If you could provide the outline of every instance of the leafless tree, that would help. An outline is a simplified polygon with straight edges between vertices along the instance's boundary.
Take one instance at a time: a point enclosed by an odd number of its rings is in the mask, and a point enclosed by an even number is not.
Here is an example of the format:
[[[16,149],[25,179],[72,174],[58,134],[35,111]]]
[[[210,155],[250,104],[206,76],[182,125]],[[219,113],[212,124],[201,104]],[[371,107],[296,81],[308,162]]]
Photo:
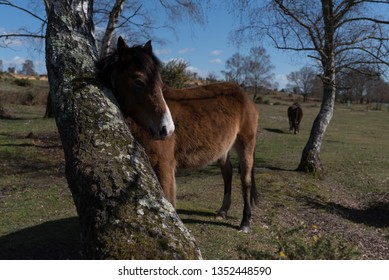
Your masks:
[[[226,67],[225,65],[226,70],[221,72],[224,74],[226,81],[229,81],[234,82],[238,84],[243,84],[245,77],[245,57],[239,53],[234,53],[226,62]]]
[[[37,74],[35,70],[34,64],[32,60],[26,60],[22,65],[22,69],[20,73],[26,75],[36,76]]]
[[[146,6],[144,1],[140,0],[117,0],[113,1],[103,0],[95,0],[93,4],[93,15],[95,30],[97,37],[99,56],[103,58],[110,50],[111,44],[117,33],[128,37],[127,42],[139,43],[139,40],[148,40],[152,37],[154,42],[158,41],[162,43],[163,39],[156,37],[153,33],[154,30],[160,28],[168,28],[172,30],[178,21],[185,19],[197,23],[203,23],[205,17],[204,10],[209,1],[193,0],[148,0]],[[28,2],[22,5],[16,5],[16,1],[8,0],[0,0],[0,5],[11,7],[21,11],[28,15],[33,17],[40,22],[40,28],[37,30],[29,30],[25,28],[21,28],[17,31],[0,35],[0,47],[8,47],[11,43],[11,39],[16,38],[30,38],[43,40],[45,36],[48,14],[53,0],[34,1]],[[50,100],[48,99],[45,117],[53,117]]]
[[[270,87],[271,85],[270,81],[272,80],[273,75],[271,71],[275,67],[271,64],[270,57],[266,52],[266,50],[262,47],[252,47],[250,51],[249,55],[243,55],[239,53],[233,54],[226,62],[226,70],[222,71],[227,81],[231,81],[246,86],[253,87],[255,94],[254,98],[256,98],[258,87]]]
[[[274,67],[271,63],[270,58],[266,51],[263,47],[252,47],[249,54],[245,60],[245,85],[249,86],[254,88],[254,100],[256,100],[258,92],[258,87],[263,87],[267,88],[271,87],[271,82],[273,78],[273,73],[271,72]]]
[[[218,77],[217,76],[214,72],[210,72],[205,79],[210,83],[214,83],[218,81]]]
[[[153,41],[164,42],[163,38],[159,38],[152,32],[157,29],[164,28],[171,29],[173,32],[179,21],[186,20],[197,23],[204,23],[205,16],[204,11],[208,3],[208,0],[203,1],[199,0],[150,0],[146,2],[141,0],[117,0],[113,1],[103,0],[94,0],[93,16],[99,43],[100,56],[104,56],[110,49],[112,41],[117,33],[127,37],[129,42],[137,43],[141,40],[153,38]],[[1,46],[6,48],[9,44],[11,39],[16,37],[21,38],[27,38],[44,39],[47,22],[48,12],[50,8],[52,0],[32,1],[28,1],[22,4],[16,4],[16,1],[8,0],[0,0],[0,5],[11,7],[20,11],[34,18],[41,23],[39,30],[31,30],[20,27],[18,31],[13,31],[0,35],[2,42]]]
[[[287,77],[288,81],[290,82],[287,86],[290,88],[292,88],[298,92],[296,93],[303,95],[304,101],[305,103],[307,100],[307,98],[309,94],[311,94],[314,87],[314,85],[317,75],[313,68],[309,67],[310,66],[306,66],[297,71],[291,72]]]
[[[66,176],[76,207],[81,227],[81,239],[83,256],[88,259],[192,259],[202,258],[200,252],[193,238],[178,217],[173,207],[164,197],[160,186],[143,149],[132,136],[110,92],[103,90],[94,78],[94,65],[98,55],[94,37],[92,16],[93,0],[53,0],[47,26],[46,45],[46,58],[51,98],[65,154],[66,166]]]
[[[382,109],[382,104],[388,99],[389,91],[388,93],[389,88],[389,84],[384,81],[381,77],[379,77],[375,79],[371,79],[367,82],[366,91],[367,98],[369,103],[374,103],[374,105],[373,109],[380,110]]]
[[[261,1],[245,0],[236,0],[231,2],[240,7],[241,26],[234,34],[235,41],[253,41],[259,38],[268,38],[278,49],[304,52],[320,66],[324,93],[321,108],[313,124],[309,139],[303,151],[298,170],[314,173],[322,171],[320,153],[323,137],[333,115],[337,85],[336,80],[336,74],[345,69],[356,69],[363,65],[374,66],[378,72],[383,72],[388,67],[389,33],[389,0],[317,0],[308,2],[301,0],[272,0],[263,5]]]
[[[368,94],[370,91],[370,89],[375,82],[380,80],[380,73],[375,73],[373,69],[369,69],[365,67],[357,71],[350,69],[342,72],[338,74],[337,79],[337,94],[342,102],[350,102],[352,103],[357,102],[362,104],[368,101]]]

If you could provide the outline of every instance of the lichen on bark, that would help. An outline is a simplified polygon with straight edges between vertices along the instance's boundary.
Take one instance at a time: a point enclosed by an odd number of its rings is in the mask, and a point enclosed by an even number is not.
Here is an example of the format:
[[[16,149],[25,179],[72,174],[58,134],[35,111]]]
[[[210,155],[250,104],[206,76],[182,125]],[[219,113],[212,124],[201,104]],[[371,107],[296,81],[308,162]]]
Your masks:
[[[195,241],[177,215],[174,209],[164,196],[143,149],[132,136],[111,96],[94,79],[94,61],[96,54],[92,32],[91,1],[72,0],[58,0],[52,5],[47,28],[46,57],[53,107],[65,154],[66,164],[66,175],[76,207],[81,227],[82,250],[85,258],[90,259],[197,259],[202,257]],[[77,7],[82,7],[83,13],[77,12]]]

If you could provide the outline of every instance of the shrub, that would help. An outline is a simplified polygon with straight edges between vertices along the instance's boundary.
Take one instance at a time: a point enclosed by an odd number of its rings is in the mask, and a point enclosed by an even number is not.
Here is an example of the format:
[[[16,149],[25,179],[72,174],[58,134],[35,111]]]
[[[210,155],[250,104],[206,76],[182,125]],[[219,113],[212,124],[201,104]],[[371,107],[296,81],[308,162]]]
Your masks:
[[[262,104],[263,102],[263,97],[261,96],[256,96],[254,100],[255,104],[256,103]]]
[[[14,80],[14,84],[15,84],[22,87],[28,87],[32,86],[32,82],[30,80],[26,79],[22,78],[24,79],[18,79]]]
[[[185,84],[189,79],[188,71],[186,69],[189,65],[188,63],[182,60],[176,59],[174,59],[163,65],[161,72],[162,80],[163,78],[164,83],[171,87],[176,88],[182,88],[186,85]]]

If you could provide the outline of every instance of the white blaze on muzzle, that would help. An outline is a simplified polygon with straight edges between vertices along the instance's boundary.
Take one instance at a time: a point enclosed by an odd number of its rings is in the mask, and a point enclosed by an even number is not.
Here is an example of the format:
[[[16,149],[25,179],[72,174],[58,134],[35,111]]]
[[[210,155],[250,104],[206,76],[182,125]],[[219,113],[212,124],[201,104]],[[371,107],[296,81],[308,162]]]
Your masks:
[[[165,112],[162,117],[161,120],[159,127],[159,138],[164,138],[168,137],[174,133],[175,127],[170,110],[163,96],[162,90],[160,88],[160,91],[165,108]]]

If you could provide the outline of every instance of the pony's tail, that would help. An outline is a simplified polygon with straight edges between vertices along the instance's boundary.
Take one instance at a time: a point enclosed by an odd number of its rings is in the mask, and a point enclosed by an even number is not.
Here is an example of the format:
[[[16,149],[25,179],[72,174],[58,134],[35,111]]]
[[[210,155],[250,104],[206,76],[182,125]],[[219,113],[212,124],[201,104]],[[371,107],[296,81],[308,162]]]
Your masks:
[[[251,172],[251,183],[250,198],[250,202],[252,206],[254,206],[258,205],[259,200],[258,193],[256,186],[254,172],[254,167],[253,165]]]

